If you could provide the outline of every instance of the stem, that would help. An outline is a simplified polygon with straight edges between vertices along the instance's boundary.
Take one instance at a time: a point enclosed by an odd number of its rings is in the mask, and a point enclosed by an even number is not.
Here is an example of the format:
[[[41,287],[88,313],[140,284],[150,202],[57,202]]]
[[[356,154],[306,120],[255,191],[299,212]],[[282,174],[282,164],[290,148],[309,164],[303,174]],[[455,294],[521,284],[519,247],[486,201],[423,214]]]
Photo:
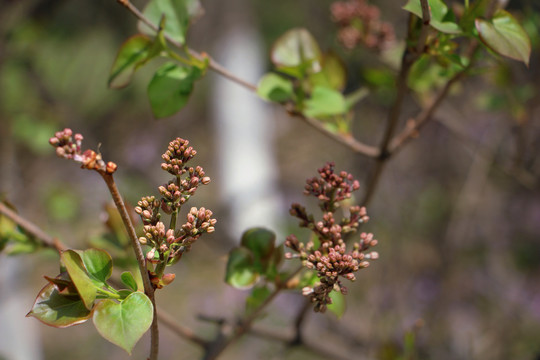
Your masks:
[[[143,282],[145,293],[150,299],[153,305],[153,321],[151,327],[151,346],[149,360],[156,360],[157,358],[159,347],[159,331],[158,327],[156,306],[155,302],[154,289],[150,281],[149,275],[146,266],[146,260],[144,256],[133,225],[122,198],[115,183],[112,175],[104,172],[99,172],[107,185],[116,206],[120,214],[131,241],[131,244],[134,250]]]
[[[67,250],[67,246],[62,243],[57,239],[47,234],[36,225],[23,218],[4,204],[5,203],[0,202],[0,213],[2,214],[14,222],[22,228],[28,233],[33,236],[37,239],[45,246],[54,249],[56,249],[59,253],[63,251]]]

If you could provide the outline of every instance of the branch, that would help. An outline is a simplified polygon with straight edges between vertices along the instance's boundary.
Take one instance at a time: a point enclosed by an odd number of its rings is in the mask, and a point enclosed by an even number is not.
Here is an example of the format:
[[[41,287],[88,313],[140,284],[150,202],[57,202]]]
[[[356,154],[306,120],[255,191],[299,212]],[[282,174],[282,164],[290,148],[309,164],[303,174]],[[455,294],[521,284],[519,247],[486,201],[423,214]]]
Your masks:
[[[153,305],[153,321],[151,327],[151,347],[149,360],[157,360],[157,358],[159,347],[159,334],[157,312],[154,293],[154,289],[151,283],[146,265],[146,261],[132,222],[122,198],[114,181],[112,174],[102,171],[98,171],[106,183],[115,204],[120,214],[125,227],[128,232],[133,250],[134,250],[143,282],[145,293],[150,299]]]
[[[4,203],[0,202],[0,213],[2,214],[14,222],[37,240],[41,242],[45,246],[50,248],[55,249],[60,253],[62,251],[67,250],[67,247],[57,239],[52,237],[47,234],[36,225],[30,222],[19,215],[14,211],[7,207]]]
[[[203,348],[207,348],[209,342],[195,334],[192,330],[179,324],[173,320],[173,316],[169,314],[162,310],[157,311],[157,316],[160,322],[172,331],[177,335],[189,341],[202,347]]]
[[[347,147],[353,151],[369,158],[375,158],[379,155],[377,148],[360,142],[349,135],[336,133],[328,129],[318,120],[306,117],[302,114],[293,110],[287,105],[282,105],[291,116],[299,118],[304,121],[309,125],[315,128],[328,137]],[[234,82],[242,86],[253,93],[257,92],[257,86],[236,76],[220,64],[207,54],[202,54],[173,39],[165,33],[164,35],[165,39],[178,49],[187,51],[190,55],[199,60],[203,60],[208,59],[209,63],[209,68],[213,71]],[[128,0],[116,0],[143,23],[152,29],[157,32],[160,28],[153,23],[136,7]]]
[[[273,292],[259,306],[243,319],[239,320],[237,325],[234,329],[232,335],[224,337],[222,332],[219,333],[216,339],[213,343],[207,350],[203,358],[205,360],[213,360],[218,358],[218,357],[226,348],[239,339],[250,330],[254,321],[260,314],[274,299],[282,290],[286,288],[288,282],[302,270],[302,266],[300,266],[289,275],[283,282],[276,286]]]
[[[428,36],[430,26],[431,16],[428,0],[420,0],[422,11],[422,26],[421,30],[417,44],[416,50],[418,54],[424,53],[427,38]]]

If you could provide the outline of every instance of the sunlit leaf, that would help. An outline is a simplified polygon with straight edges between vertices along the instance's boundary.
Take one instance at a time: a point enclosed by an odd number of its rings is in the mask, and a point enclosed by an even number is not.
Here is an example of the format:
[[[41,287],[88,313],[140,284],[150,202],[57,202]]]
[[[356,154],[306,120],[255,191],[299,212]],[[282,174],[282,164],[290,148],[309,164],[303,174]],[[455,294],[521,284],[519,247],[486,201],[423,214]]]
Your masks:
[[[253,255],[246,247],[237,247],[230,251],[226,269],[225,281],[232,286],[239,289],[245,289],[254,285],[259,278],[259,274],[255,271]]]
[[[88,311],[93,308],[93,304],[97,295],[97,290],[95,285],[84,266],[81,256],[75,251],[71,250],[67,250],[61,253],[61,259],[67,270],[67,271]]]
[[[137,291],[138,288],[137,283],[131,272],[127,271],[121,274],[121,281],[129,288],[135,291]]]
[[[165,18],[164,33],[177,42],[181,44],[185,43],[187,31],[190,24],[194,19],[201,15],[203,11],[199,0],[151,0],[142,12],[148,20],[157,26],[160,22],[163,15]],[[152,36],[156,34],[155,31],[142,22],[139,22],[139,32]]]
[[[321,51],[316,41],[310,33],[305,28],[296,28],[288,31],[275,41],[271,54],[271,60],[279,70],[290,75],[300,78],[307,74],[320,71],[321,67],[320,63]]]
[[[101,336],[125,350],[130,354],[133,348],[137,342],[149,328],[153,319],[153,306],[149,298],[143,292],[133,292],[119,303],[115,301],[108,299],[102,301],[97,304],[94,310],[93,319],[94,324]]]
[[[313,90],[311,98],[305,102],[305,107],[304,114],[309,117],[325,117],[343,114],[347,111],[347,105],[344,96],[340,92],[333,89],[319,86]]]
[[[333,313],[340,319],[345,312],[346,308],[346,302],[345,297],[341,292],[337,291],[332,291],[329,295],[332,300],[332,304],[329,304],[327,307],[328,310]]]
[[[50,326],[62,328],[82,323],[86,321],[91,316],[91,311],[86,308],[80,297],[71,295],[66,296],[62,295],[54,284],[49,283],[40,291],[31,310],[26,316],[31,316]]]
[[[454,22],[447,19],[447,14],[449,13],[448,8],[445,3],[441,0],[428,0],[431,15],[430,24],[432,27],[444,33],[453,34],[458,34],[462,32],[459,25]],[[409,11],[417,16],[422,19],[422,10],[420,0],[409,0],[403,9]]]
[[[128,85],[133,74],[144,61],[148,59],[153,43],[151,39],[146,36],[138,34],[132,37],[123,43],[115,60],[111,70],[108,82],[109,87],[114,88],[120,88]]]
[[[347,78],[347,74],[345,66],[341,58],[338,57],[335,53],[329,52],[322,57],[321,66],[321,71],[309,75],[309,80],[312,87],[319,86],[332,88],[340,91],[345,88]]]
[[[82,259],[85,267],[91,278],[93,278],[103,283],[111,276],[112,272],[112,258],[106,251],[98,249],[86,249],[82,254]]]
[[[257,88],[257,94],[263,99],[275,102],[283,102],[293,98],[294,94],[293,85],[291,81],[283,77],[273,73],[269,73],[262,77],[259,82]]]
[[[159,68],[150,82],[148,86],[147,91],[153,114],[157,118],[161,118],[170,116],[176,113],[186,105],[193,89],[194,83],[201,75],[201,70],[197,67],[187,67],[179,66],[174,63],[167,63]]]
[[[504,10],[499,9],[491,20],[476,19],[475,23],[481,40],[485,45],[495,52],[501,55],[523,62],[528,66],[531,50],[531,42],[526,32],[520,24],[511,14]]]

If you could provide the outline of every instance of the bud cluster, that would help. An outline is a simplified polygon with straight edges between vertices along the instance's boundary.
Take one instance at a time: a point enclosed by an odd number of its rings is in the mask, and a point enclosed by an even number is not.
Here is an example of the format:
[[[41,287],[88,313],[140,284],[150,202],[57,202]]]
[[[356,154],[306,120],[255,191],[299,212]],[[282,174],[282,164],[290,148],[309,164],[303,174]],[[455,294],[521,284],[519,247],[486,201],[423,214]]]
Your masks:
[[[305,194],[317,197],[320,201],[319,206],[323,211],[322,220],[316,221],[312,214],[308,214],[305,208],[299,204],[293,203],[289,213],[300,220],[299,226],[310,229],[318,239],[318,246],[311,240],[306,243],[300,242],[295,235],[288,236],[284,244],[295,253],[287,253],[286,258],[299,258],[306,268],[316,271],[320,283],[314,287],[304,287],[303,292],[315,305],[314,311],[323,312],[332,301],[329,295],[334,290],[339,291],[343,294],[347,294],[347,289],[341,282],[341,277],[354,281],[356,271],[369,266],[369,260],[374,260],[378,258],[378,253],[368,250],[377,244],[371,233],[361,233],[359,240],[352,244],[352,250],[348,252],[346,243],[343,238],[345,234],[356,232],[360,224],[369,221],[365,207],[355,206],[349,207],[348,215],[337,222],[335,213],[339,202],[350,198],[352,191],[359,189],[359,184],[347,172],[334,173],[334,164],[329,163],[319,170],[319,178],[308,179]]]
[[[339,27],[338,39],[346,49],[352,49],[360,44],[368,48],[378,51],[385,49],[390,43],[394,42],[395,38],[394,30],[391,24],[380,19],[380,9],[374,5],[370,5],[364,0],[350,0],[346,1],[336,1],[331,6],[331,12],[333,21],[337,23]]]
[[[83,152],[81,147],[83,138],[81,134],[77,133],[73,135],[73,131],[67,128],[62,131],[56,132],[54,137],[49,138],[49,143],[56,148],[56,152],[57,156],[76,161],[76,162],[81,163],[81,167],[86,169],[93,170],[103,173],[111,174],[115,172],[117,168],[116,164],[112,162],[105,163],[100,154],[90,149]]]
[[[144,226],[143,230],[144,234],[139,239],[140,243],[149,247],[146,258],[150,264],[154,264],[154,269],[150,273],[152,282],[156,288],[160,288],[174,280],[174,274],[163,274],[165,266],[173,264],[181,258],[183,254],[191,250],[192,244],[205,233],[211,233],[215,231],[216,219],[212,218],[212,211],[204,208],[192,207],[186,217],[186,222],[177,227],[176,224],[178,215],[181,208],[195,192],[199,185],[207,185],[210,181],[201,166],[190,167],[185,164],[198,153],[189,144],[188,140],[178,138],[169,143],[168,149],[162,156],[163,162],[160,167],[175,177],[167,183],[157,188],[161,196],[159,200],[152,196],[143,197],[137,204],[135,211],[141,218]],[[161,220],[160,210],[172,218],[168,230]]]

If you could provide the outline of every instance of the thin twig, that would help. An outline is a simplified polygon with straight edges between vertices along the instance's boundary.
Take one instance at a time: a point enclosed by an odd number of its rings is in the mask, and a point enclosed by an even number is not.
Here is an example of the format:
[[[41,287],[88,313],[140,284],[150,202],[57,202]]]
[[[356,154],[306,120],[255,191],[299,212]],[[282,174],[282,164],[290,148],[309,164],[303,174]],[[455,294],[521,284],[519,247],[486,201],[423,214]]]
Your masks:
[[[185,339],[204,348],[208,346],[209,342],[195,334],[192,330],[179,324],[173,320],[173,316],[169,314],[162,310],[157,310],[157,316],[160,322],[180,337]]]
[[[216,341],[208,348],[203,359],[206,360],[214,360],[229,346],[240,338],[250,330],[254,321],[260,314],[274,299],[280,292],[286,288],[288,282],[302,270],[301,266],[295,270],[281,283],[274,290],[257,308],[244,318],[239,320],[237,326],[233,329],[233,334],[225,338],[222,333],[218,334]]]
[[[429,32],[431,18],[431,14],[429,5],[428,0],[420,0],[422,11],[422,25],[420,34],[418,40],[416,49],[418,54],[420,54],[424,52],[427,39]]]
[[[14,222],[19,226],[26,232],[31,235],[43,245],[50,248],[55,249],[60,253],[61,252],[67,250],[67,247],[61,242],[58,239],[54,238],[46,233],[36,225],[22,217],[5,205],[4,203],[0,202],[0,213],[2,214]]]
[[[299,118],[325,135],[343,145],[358,153],[370,158],[376,158],[379,154],[377,148],[363,143],[346,134],[340,134],[328,129],[318,120],[309,118],[298,112],[291,109],[288,105],[284,105],[285,110],[292,116]],[[202,61],[208,59],[209,63],[208,65],[211,70],[255,93],[257,90],[257,86],[240,78],[229,71],[207,54],[202,54],[173,39],[165,33],[164,36],[172,45],[179,49],[186,51],[195,58]],[[133,14],[138,19],[153,30],[158,31],[159,27],[153,23],[136,7],[128,0],[116,0],[123,6]]]
[[[145,292],[152,302],[154,311],[153,320],[151,327],[151,347],[149,360],[157,360],[159,348],[159,334],[157,314],[157,310],[155,301],[154,290],[150,280],[146,265],[146,261],[136,234],[136,232],[123,200],[114,181],[113,175],[105,172],[98,171],[106,183],[110,193],[123,221],[125,227],[128,232],[133,250],[134,250],[143,282]]]

